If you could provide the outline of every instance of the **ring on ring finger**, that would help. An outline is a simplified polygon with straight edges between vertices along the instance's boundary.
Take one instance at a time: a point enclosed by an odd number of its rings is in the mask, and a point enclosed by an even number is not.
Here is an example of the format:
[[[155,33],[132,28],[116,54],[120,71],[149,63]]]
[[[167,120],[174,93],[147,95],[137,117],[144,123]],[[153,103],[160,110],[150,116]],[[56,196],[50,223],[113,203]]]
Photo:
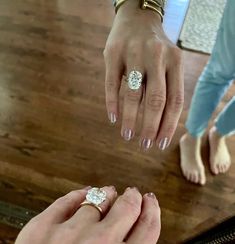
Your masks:
[[[107,194],[105,190],[98,188],[95,187],[89,190],[88,191],[86,196],[86,200],[85,201],[81,203],[80,207],[87,205],[95,207],[100,213],[102,216],[103,212],[103,211],[99,204],[101,204],[106,200]]]
[[[127,80],[128,82],[128,86],[131,90],[136,91],[141,87],[143,81],[143,77],[142,73],[136,70],[134,70],[130,72]]]

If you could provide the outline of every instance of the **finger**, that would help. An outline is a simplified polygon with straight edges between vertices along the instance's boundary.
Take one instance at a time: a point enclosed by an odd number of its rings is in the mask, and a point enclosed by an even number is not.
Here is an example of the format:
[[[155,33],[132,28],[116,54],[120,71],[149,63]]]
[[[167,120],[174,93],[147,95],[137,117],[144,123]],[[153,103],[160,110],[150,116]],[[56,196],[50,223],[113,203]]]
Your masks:
[[[140,214],[141,211],[142,197],[138,190],[134,188],[127,188],[123,195],[120,196],[116,201],[105,218],[101,221],[101,223],[105,229],[109,232],[113,241],[113,242],[118,243],[123,242],[124,239],[131,229],[138,218]]]
[[[142,99],[143,89],[143,85],[137,90],[131,90],[127,83],[124,97],[123,114],[122,124],[121,133],[122,137],[127,141],[131,140],[134,136],[135,132],[135,128],[138,114],[139,107]],[[133,70],[130,69],[133,67],[132,65],[128,67],[128,74],[130,74]],[[139,72],[143,75],[143,70],[140,68],[134,69]],[[137,66],[135,67],[139,67],[141,66]]]
[[[141,102],[143,91],[143,84],[139,89],[135,90],[134,90],[129,87],[127,82],[124,96],[123,113],[122,126],[121,130],[121,134],[125,140],[129,141],[133,137],[135,132],[135,128],[138,112],[139,106]],[[128,50],[126,58],[126,66],[128,78],[132,76],[134,70],[136,72],[133,74],[141,73],[138,75],[142,76],[142,81],[143,83],[144,75],[143,62],[141,58],[141,49],[138,42],[133,42],[129,44]]]
[[[117,55],[117,51],[115,48],[111,47],[106,47],[105,52],[104,50],[104,55],[106,70],[105,83],[106,105],[108,116],[111,123],[115,123],[117,121],[119,112],[118,104],[119,102],[119,93],[123,72],[123,66],[121,57]]]
[[[100,212],[94,207],[90,205],[85,205],[80,207],[77,211],[67,222],[69,224],[81,227],[86,227],[86,228],[91,224],[100,221],[101,217],[105,216],[107,212],[112,205],[117,195],[116,189],[112,186],[100,188],[106,192],[106,200],[102,203],[99,205],[102,210],[102,216]]]
[[[75,211],[79,208],[80,204],[84,201],[87,191],[90,187],[81,190],[77,190],[73,191],[62,197],[58,199],[44,211],[39,215],[38,214],[38,218],[43,218],[45,222],[54,223],[54,224],[59,223],[61,223],[65,221],[73,215]]]
[[[126,243],[129,244],[141,244],[145,243],[152,244],[158,243],[157,242],[159,238],[161,227],[160,212],[160,208],[157,200],[154,194],[153,193],[149,193],[145,195],[144,195],[143,199],[142,210],[139,218],[135,226],[130,234]]]
[[[162,120],[160,129],[159,130],[156,142],[157,146],[162,150],[165,150],[170,144],[173,136],[177,127],[180,116],[183,108],[184,98],[184,91],[183,70],[183,66],[181,61],[177,58],[178,62],[177,60],[172,67],[168,70],[167,75],[167,101]]]
[[[147,150],[152,147],[153,143],[156,138],[158,129],[160,125],[161,120],[165,105],[166,97],[165,75],[164,68],[160,63],[155,69],[147,70],[147,81],[145,98],[143,123],[140,142],[141,147],[145,150]]]

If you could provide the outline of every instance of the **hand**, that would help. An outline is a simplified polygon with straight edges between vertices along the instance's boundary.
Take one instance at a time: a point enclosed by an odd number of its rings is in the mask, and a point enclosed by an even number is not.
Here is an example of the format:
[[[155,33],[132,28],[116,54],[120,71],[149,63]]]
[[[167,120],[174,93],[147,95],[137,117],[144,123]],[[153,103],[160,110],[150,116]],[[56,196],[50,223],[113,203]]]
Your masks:
[[[159,238],[161,225],[160,222],[160,209],[156,197],[152,194],[147,194],[142,197],[136,188],[127,188],[123,195],[118,197],[114,187],[106,187],[101,188],[107,192],[107,198],[100,206],[103,211],[103,217],[100,221],[100,214],[98,210],[91,206],[83,206],[79,208],[80,204],[84,201],[88,189],[79,190],[71,192],[65,196],[57,200],[43,212],[31,220],[24,228],[19,235],[15,243],[16,244],[75,244],[116,244],[120,243],[135,244],[141,244],[146,243],[151,244],[155,244]]]
[[[126,140],[132,139],[135,133],[137,116],[141,101],[143,100],[144,108],[144,112],[140,142],[143,149],[147,150],[155,143],[160,149],[164,150],[170,143],[176,129],[183,106],[184,95],[183,80],[183,75],[182,54],[179,48],[172,44],[163,32],[160,16],[156,12],[149,10],[141,10],[138,5],[140,1],[132,0],[127,0],[119,9],[105,47],[104,54],[106,69],[106,77],[105,81],[106,95],[106,105],[109,118],[113,124],[119,117],[119,91],[123,74],[127,75],[133,70],[138,70],[144,75],[144,85],[137,92],[133,92],[126,84],[124,99],[121,134]]]

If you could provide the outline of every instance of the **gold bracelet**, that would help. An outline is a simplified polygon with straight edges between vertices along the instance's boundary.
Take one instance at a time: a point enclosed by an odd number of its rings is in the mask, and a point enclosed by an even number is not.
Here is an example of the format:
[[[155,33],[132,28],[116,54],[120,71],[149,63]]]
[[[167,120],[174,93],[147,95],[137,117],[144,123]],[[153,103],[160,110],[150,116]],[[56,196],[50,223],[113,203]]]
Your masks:
[[[161,20],[163,23],[164,11],[165,0],[140,0],[140,8],[144,10],[147,9],[148,9],[152,10],[156,12],[160,15],[161,19]],[[127,1],[128,0],[116,0],[114,5],[115,7],[116,14],[121,5]]]
[[[160,15],[161,19],[162,23],[163,22],[164,12],[164,7],[165,3],[164,0],[141,0],[141,9],[148,9],[152,10],[156,12]]]
[[[118,10],[123,3],[127,1],[128,0],[116,0],[115,5],[115,12],[117,13]]]

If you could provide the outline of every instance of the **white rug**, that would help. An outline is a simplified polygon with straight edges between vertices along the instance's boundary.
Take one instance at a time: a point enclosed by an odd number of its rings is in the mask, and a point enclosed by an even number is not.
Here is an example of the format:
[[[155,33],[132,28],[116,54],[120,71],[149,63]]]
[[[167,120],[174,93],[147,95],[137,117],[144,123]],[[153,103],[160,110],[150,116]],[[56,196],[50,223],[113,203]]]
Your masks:
[[[219,27],[223,13],[226,2],[226,0],[191,0],[187,14],[185,20],[181,33],[179,41],[179,45],[183,48],[196,51],[210,54],[212,52],[213,46],[215,42],[217,31]]]

